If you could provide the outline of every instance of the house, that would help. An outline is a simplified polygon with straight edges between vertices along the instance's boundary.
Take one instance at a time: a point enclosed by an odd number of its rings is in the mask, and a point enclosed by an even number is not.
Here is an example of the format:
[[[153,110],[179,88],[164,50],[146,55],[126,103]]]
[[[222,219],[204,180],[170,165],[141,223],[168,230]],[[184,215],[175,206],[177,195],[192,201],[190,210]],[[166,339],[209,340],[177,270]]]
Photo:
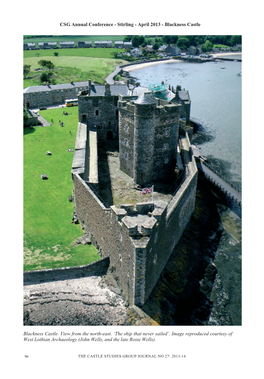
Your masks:
[[[60,42],[60,48],[74,48],[74,41],[62,41],[64,42]]]
[[[88,48],[92,47],[92,41],[78,41],[77,43],[77,47],[80,48]]]
[[[57,48],[57,42],[44,42],[44,44],[43,48],[46,49],[53,49]]]
[[[191,55],[196,55],[196,47],[194,46],[190,46],[188,49],[188,54]]]
[[[153,47],[151,46],[153,45],[146,45],[144,48],[147,53],[153,53],[154,51]]]
[[[165,48],[165,52],[169,55],[175,56],[180,55],[181,51],[181,50],[178,46],[174,45],[169,45]]]
[[[134,57],[138,57],[142,55],[142,53],[141,49],[137,48],[135,48],[131,50],[131,55]]]
[[[164,44],[165,45],[160,46],[158,50],[161,51],[166,50],[164,49],[168,46]]]
[[[36,46],[35,48],[35,43],[25,43],[23,49],[26,50],[35,50]]]
[[[124,47],[125,49],[129,49],[132,48],[132,42],[124,42]]]
[[[23,104],[25,108],[29,108],[38,109],[43,108],[54,105],[65,104],[65,100],[72,99],[77,99],[78,92],[88,89],[88,81],[84,82],[74,82],[62,84],[52,85],[44,85],[34,86],[28,87],[23,90]]]
[[[112,47],[112,41],[95,41],[94,43],[94,47],[101,48],[108,48]]]
[[[124,44],[124,42],[122,41],[115,41],[114,46],[115,44],[115,48],[123,48]]]

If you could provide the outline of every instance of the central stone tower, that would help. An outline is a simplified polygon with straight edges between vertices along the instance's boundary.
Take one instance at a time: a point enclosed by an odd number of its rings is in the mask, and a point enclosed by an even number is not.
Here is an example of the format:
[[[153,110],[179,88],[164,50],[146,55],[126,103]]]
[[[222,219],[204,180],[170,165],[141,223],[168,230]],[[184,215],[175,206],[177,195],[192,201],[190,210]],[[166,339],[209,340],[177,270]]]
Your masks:
[[[181,110],[181,104],[170,104],[159,99],[155,99],[151,92],[145,92],[135,100],[126,101],[120,96],[118,101],[119,119],[119,141],[120,169],[134,179],[134,183],[143,186],[149,186],[157,182],[169,182],[173,180],[173,174],[176,164],[177,144],[179,132],[179,117]]]

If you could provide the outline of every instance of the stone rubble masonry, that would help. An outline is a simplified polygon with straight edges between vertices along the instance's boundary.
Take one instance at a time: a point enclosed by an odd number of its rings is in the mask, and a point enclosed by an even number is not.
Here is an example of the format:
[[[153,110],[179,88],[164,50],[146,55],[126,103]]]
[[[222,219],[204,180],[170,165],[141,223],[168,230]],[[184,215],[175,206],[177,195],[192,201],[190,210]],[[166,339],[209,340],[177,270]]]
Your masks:
[[[129,304],[142,306],[148,298],[171,254],[178,242],[194,210],[198,170],[193,157],[188,133],[183,128],[179,134],[179,104],[161,107],[161,114],[166,116],[162,122],[160,114],[156,114],[157,109],[153,104],[147,105],[148,108],[143,111],[142,104],[135,105],[125,102],[119,112],[119,140],[123,138],[124,130],[131,133],[131,144],[135,133],[136,125],[140,125],[139,133],[142,127],[145,131],[148,144],[152,141],[156,147],[160,137],[162,146],[167,141],[173,140],[169,148],[175,165],[178,144],[175,140],[179,141],[182,162],[185,172],[184,179],[169,202],[159,200],[147,203],[138,203],[135,208],[130,204],[122,204],[119,209],[114,205],[107,207],[97,194],[96,186],[89,181],[91,162],[97,162],[98,156],[96,135],[103,137],[101,131],[89,126],[89,120],[87,120],[86,144],[83,140],[85,123],[79,122],[72,174],[74,185],[74,194],[75,210],[84,229],[91,234],[92,241],[97,248],[102,258],[109,257],[110,262],[108,272],[120,289],[123,297]],[[92,105],[87,103],[87,112],[92,112]],[[157,161],[162,158],[153,149],[153,155],[157,154]],[[80,160],[79,150],[87,150],[81,154],[83,161]],[[155,133],[150,136],[148,129],[154,129]],[[111,96],[107,95],[107,102],[111,103]],[[121,168],[123,159],[121,154],[120,161]],[[145,117],[148,111],[150,117]],[[91,142],[91,132],[94,136]],[[81,114],[85,111],[83,107]],[[99,100],[103,102],[103,97]],[[143,148],[143,138],[141,144]]]

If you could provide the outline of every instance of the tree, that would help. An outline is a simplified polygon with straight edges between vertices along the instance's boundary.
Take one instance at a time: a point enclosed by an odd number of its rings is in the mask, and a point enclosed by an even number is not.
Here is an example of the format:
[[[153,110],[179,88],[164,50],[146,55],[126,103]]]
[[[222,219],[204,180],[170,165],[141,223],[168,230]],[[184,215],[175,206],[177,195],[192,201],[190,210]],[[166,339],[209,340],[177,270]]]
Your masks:
[[[23,109],[23,115],[24,125],[25,123],[29,118],[29,116],[26,108],[24,106]]]
[[[124,37],[123,42],[130,42],[132,38],[132,35],[128,35]]]
[[[38,65],[42,66],[40,67],[45,67],[46,65],[46,60],[39,60],[38,63]]]
[[[201,47],[202,51],[204,52],[208,52],[212,50],[213,46],[212,41],[211,43],[208,39]]]
[[[56,66],[50,61],[46,61],[46,67],[50,70],[54,68]]]
[[[29,74],[31,66],[29,65],[24,65],[23,68],[23,72],[24,78]]]
[[[134,47],[138,47],[144,43],[144,37],[142,36],[135,36],[137,35],[133,36],[132,41],[132,46]]]
[[[187,50],[190,46],[191,44],[188,38],[184,37],[179,37],[181,38],[178,38],[177,42],[177,46],[182,50]]]
[[[58,56],[60,54],[58,52],[54,52],[54,56]]]
[[[43,67],[46,67],[50,70],[54,68],[55,66],[51,61],[45,60],[42,60],[38,61],[38,64]]]
[[[40,77],[40,80],[43,84],[43,82],[47,82],[50,81],[50,77],[52,76],[52,73],[48,72],[50,73],[46,72],[43,72]]]
[[[240,35],[235,35],[233,36],[232,36],[230,40],[230,44],[231,46],[235,46],[237,44],[241,44],[242,42],[242,36]]]

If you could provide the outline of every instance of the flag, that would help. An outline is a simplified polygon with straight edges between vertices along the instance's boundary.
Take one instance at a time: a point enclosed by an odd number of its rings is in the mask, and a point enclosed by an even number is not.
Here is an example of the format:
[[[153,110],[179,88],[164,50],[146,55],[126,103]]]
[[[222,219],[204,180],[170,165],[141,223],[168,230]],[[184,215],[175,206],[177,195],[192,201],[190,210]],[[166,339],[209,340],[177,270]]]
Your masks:
[[[141,193],[143,195],[153,192],[153,187],[148,187],[150,188],[144,188]]]

